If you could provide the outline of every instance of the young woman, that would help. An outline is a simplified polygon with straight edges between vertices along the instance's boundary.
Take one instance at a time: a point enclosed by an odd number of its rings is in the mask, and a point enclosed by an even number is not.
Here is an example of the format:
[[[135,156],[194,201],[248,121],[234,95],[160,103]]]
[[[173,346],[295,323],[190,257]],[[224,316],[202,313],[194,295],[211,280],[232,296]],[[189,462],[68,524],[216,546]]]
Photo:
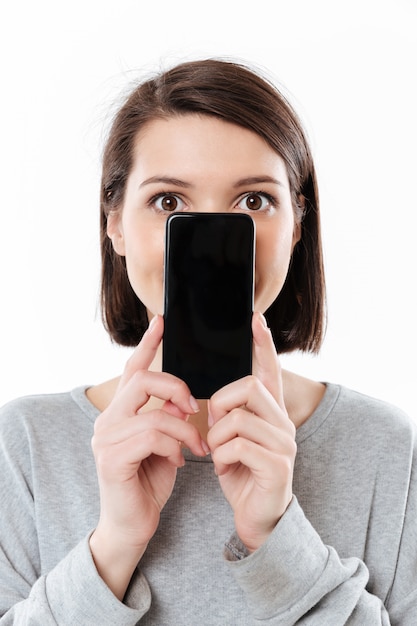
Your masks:
[[[3,503],[0,525],[0,624],[50,625],[233,624],[406,625],[417,624],[417,532],[416,427],[397,409],[332,383],[322,384],[280,369],[278,353],[293,350],[318,351],[324,330],[324,285],[316,178],[310,150],[297,116],[276,88],[244,66],[229,62],[208,60],[183,64],[136,87],[116,116],[104,152],[101,197],[102,299],[104,323],[114,341],[136,347],[119,379],[61,394],[20,399],[3,408],[1,417],[0,464]],[[184,382],[161,370],[164,228],[171,211],[250,213],[256,225],[255,312],[253,316],[253,374],[219,389],[207,402],[193,397]]]

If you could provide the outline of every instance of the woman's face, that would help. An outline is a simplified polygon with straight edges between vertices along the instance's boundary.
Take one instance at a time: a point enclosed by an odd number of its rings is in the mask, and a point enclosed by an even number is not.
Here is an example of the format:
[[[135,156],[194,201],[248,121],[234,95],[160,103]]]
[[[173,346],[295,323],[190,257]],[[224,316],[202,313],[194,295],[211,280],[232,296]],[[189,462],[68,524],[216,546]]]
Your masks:
[[[108,233],[118,254],[125,256],[129,279],[135,292],[148,310],[149,316],[163,313],[163,267],[165,222],[171,211],[216,212],[241,212],[250,214],[256,225],[255,309],[264,312],[275,299],[282,288],[288,269],[293,248],[300,236],[300,226],[295,223],[289,183],[285,164],[281,157],[256,133],[213,117],[189,114],[182,116],[152,121],[141,130],[136,141],[133,166],[128,178],[123,205],[120,211],[109,216]]]

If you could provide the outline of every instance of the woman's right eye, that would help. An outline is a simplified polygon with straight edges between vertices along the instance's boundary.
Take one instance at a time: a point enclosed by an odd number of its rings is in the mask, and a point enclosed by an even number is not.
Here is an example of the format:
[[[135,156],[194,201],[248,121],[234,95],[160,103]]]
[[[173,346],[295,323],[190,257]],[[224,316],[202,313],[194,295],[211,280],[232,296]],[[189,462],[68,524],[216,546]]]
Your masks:
[[[160,194],[152,199],[151,204],[161,211],[168,212],[172,212],[176,210],[180,210],[184,208],[185,204],[177,195],[169,193],[163,193],[165,194]]]

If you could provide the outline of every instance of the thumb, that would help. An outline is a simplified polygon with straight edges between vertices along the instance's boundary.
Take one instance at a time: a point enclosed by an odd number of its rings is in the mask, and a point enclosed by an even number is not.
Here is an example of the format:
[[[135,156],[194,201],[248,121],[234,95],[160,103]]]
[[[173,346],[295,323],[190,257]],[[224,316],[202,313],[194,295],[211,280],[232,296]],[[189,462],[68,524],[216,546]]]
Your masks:
[[[118,389],[123,388],[137,370],[147,370],[151,364],[155,356],[157,350],[162,338],[164,326],[164,321],[162,315],[155,315],[152,319],[140,342],[131,355],[127,362],[119,383]]]
[[[259,312],[255,312],[252,321],[253,345],[253,374],[259,379],[272,395],[281,407],[285,409],[281,367],[271,332],[267,325],[265,317]]]

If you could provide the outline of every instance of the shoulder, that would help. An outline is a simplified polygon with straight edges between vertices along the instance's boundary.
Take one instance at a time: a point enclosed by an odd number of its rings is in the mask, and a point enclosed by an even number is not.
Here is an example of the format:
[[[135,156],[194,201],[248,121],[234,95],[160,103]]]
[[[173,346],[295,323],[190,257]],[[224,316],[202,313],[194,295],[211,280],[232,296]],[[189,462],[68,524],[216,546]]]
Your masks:
[[[393,457],[411,458],[417,447],[417,422],[410,417],[401,409],[387,402],[346,387],[332,383],[326,383],[326,390],[318,406],[309,418],[300,428],[297,433],[297,443],[333,451],[344,456],[359,457],[363,459]]]
[[[328,384],[326,394],[331,401],[328,407],[329,426],[333,432],[337,431],[341,433],[341,437],[346,438],[358,443],[362,449],[367,447],[371,450],[377,448],[391,454],[410,454],[417,446],[417,422],[409,416],[400,408],[385,401],[340,385]]]
[[[341,417],[345,416],[349,418],[369,421],[374,425],[384,426],[396,430],[415,430],[417,422],[410,417],[400,408],[388,402],[340,385],[330,385],[338,390],[337,402],[335,404],[335,409]]]
[[[25,432],[33,431],[46,432],[52,428],[61,428],[72,420],[84,422],[95,421],[94,409],[89,403],[85,395],[85,387],[80,387],[71,391],[60,393],[49,394],[29,395],[12,400],[0,408],[0,437],[6,437],[12,433],[15,438]]]

